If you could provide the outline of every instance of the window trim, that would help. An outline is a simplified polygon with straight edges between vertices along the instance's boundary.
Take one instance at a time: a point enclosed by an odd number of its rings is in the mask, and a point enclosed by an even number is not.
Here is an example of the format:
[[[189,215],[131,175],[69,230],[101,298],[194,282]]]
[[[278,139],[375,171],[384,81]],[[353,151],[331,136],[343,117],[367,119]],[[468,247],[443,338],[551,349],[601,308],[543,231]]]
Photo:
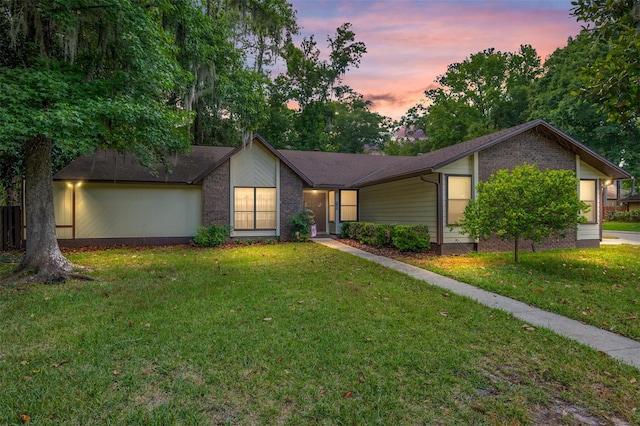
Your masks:
[[[277,191],[276,187],[261,187],[239,186],[235,186],[234,189],[234,230],[243,231],[253,231],[276,230],[277,226],[277,217],[278,213],[277,206]],[[236,207],[236,189],[253,189],[253,210],[238,210]],[[275,210],[258,210],[257,199],[257,193],[259,189],[269,189],[274,190],[274,206]],[[253,228],[237,228],[236,217],[238,212],[245,213],[253,212]],[[257,217],[257,213],[273,213],[273,217],[274,227],[264,228],[257,227],[258,222]]]
[[[447,226],[455,226],[454,222],[458,220],[458,218],[452,222],[450,220],[450,200],[459,201],[466,200],[468,206],[468,202],[473,198],[473,176],[470,174],[445,174],[446,190],[445,198],[446,202],[446,221]],[[469,198],[465,199],[461,198],[451,199],[449,195],[450,193],[450,177],[463,177],[469,179]]]
[[[335,223],[336,219],[336,213],[335,209],[336,205],[335,201],[336,199],[336,191],[332,190],[328,192],[328,222],[331,223]]]
[[[340,190],[340,222],[357,222],[359,215],[359,194],[358,190],[352,189],[348,189],[344,190]],[[343,214],[343,207],[355,207],[356,212],[355,219],[344,219]],[[355,204],[344,204],[343,201],[343,196],[342,196],[344,192],[354,192],[356,197]]]
[[[591,210],[587,213],[580,212],[581,216],[587,219],[587,223],[586,221],[585,224],[598,224],[598,190],[597,179],[580,179],[579,188],[579,197],[580,201],[587,203],[591,206]],[[583,198],[582,187],[582,182],[593,182],[593,192],[591,195],[592,199],[587,199]],[[593,220],[589,220],[588,214],[593,216]]]

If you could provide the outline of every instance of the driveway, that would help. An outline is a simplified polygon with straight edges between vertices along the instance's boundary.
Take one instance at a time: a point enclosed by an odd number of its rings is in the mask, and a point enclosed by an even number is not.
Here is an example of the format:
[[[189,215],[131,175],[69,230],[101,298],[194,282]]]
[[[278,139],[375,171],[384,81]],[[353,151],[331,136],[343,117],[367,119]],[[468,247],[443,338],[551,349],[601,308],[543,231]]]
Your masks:
[[[614,231],[603,230],[603,238],[600,244],[631,244],[640,245],[640,232]]]

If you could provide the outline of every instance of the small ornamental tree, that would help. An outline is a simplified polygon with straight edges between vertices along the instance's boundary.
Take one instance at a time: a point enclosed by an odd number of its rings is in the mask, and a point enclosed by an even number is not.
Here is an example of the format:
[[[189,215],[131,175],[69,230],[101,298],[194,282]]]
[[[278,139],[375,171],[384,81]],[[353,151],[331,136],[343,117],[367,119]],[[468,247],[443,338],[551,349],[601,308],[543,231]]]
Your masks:
[[[580,200],[577,190],[579,183],[573,172],[566,170],[552,170],[540,171],[536,165],[525,164],[514,168],[511,172],[507,170],[499,170],[485,182],[480,182],[477,186],[477,198],[471,200],[465,209],[463,219],[455,224],[461,227],[461,232],[475,238],[495,236],[501,239],[514,242],[514,261],[519,263],[519,239],[529,239],[540,244],[543,238],[555,235],[565,237],[564,232],[587,220],[580,214],[588,211],[589,206]]]

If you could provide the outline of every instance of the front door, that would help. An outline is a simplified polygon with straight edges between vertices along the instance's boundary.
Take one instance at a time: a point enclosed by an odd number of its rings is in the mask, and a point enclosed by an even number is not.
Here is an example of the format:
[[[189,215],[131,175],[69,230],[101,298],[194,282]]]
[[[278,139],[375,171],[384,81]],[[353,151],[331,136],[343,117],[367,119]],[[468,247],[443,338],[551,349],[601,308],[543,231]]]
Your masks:
[[[312,191],[305,191],[303,194],[303,199],[305,207],[310,209],[313,211],[316,224],[317,233],[327,233],[326,222],[327,224],[326,216],[327,212],[326,203],[326,192],[314,190]]]

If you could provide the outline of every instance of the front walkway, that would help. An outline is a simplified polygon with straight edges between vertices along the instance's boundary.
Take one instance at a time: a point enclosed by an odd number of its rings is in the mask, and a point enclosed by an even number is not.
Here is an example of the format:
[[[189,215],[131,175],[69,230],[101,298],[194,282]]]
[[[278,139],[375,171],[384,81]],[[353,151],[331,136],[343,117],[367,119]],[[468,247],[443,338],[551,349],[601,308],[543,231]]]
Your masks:
[[[471,298],[487,306],[508,312],[531,325],[547,328],[563,336],[570,338],[599,351],[606,353],[612,357],[630,365],[640,368],[640,342],[558,315],[533,307],[521,302],[480,289],[475,287],[399,261],[369,253],[328,238],[316,238],[314,242],[366,259],[406,274],[414,278],[445,289],[450,292]]]

